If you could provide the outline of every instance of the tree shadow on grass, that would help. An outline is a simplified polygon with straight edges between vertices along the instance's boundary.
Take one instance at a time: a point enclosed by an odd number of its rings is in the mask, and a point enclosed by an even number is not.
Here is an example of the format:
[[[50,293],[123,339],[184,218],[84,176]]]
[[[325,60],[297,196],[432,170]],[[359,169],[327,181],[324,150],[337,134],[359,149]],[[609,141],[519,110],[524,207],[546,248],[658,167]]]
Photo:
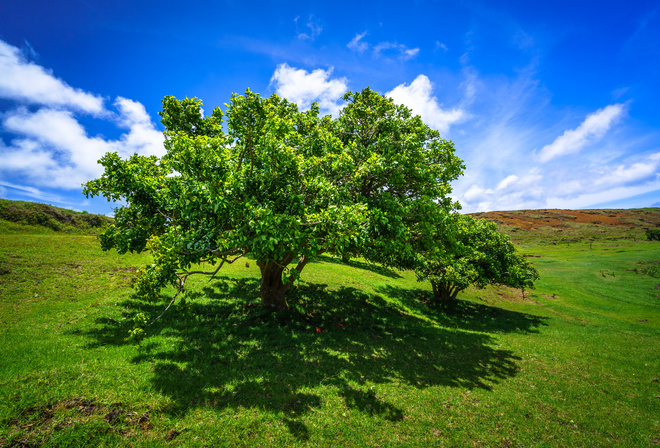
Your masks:
[[[457,329],[490,333],[538,333],[540,327],[546,326],[547,318],[486,305],[460,299],[447,304],[433,304],[433,293],[427,290],[419,289],[407,289],[390,285],[386,285],[377,289],[379,293],[398,300],[407,307],[429,317],[442,326]]]
[[[420,389],[437,386],[490,389],[494,385],[516,374],[518,357],[510,351],[493,347],[495,340],[487,334],[463,331],[459,328],[443,328],[424,319],[404,314],[380,296],[345,287],[333,291],[325,285],[301,284],[288,296],[293,308],[285,314],[264,313],[259,302],[259,282],[255,279],[236,279],[224,277],[217,282],[188,293],[187,305],[170,311],[149,330],[151,334],[166,337],[167,343],[156,342],[159,338],[145,341],[132,363],[153,363],[152,387],[172,400],[166,412],[181,414],[198,407],[245,409],[257,408],[280,415],[293,436],[301,440],[309,439],[309,431],[300,417],[324,405],[319,387],[332,386],[348,408],[375,418],[397,421],[404,417],[406,410],[372,393],[369,385],[399,383]],[[126,322],[101,318],[98,326],[84,336],[91,338],[90,346],[123,344],[128,327]],[[128,299],[124,304],[126,314],[140,312],[154,316],[159,314],[163,306]],[[401,299],[402,291],[391,289],[383,292]],[[469,319],[462,321],[466,330],[471,324]],[[530,328],[535,324],[530,320],[526,325]]]

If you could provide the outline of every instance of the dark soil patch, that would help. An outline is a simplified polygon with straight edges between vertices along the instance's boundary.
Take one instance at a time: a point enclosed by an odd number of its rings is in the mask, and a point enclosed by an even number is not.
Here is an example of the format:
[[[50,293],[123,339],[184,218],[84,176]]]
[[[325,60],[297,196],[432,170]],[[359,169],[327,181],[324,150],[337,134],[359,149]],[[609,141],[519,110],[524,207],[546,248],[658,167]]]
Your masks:
[[[48,445],[48,441],[54,433],[75,425],[105,421],[107,430],[124,437],[134,434],[136,430],[141,432],[150,431],[153,427],[150,421],[151,417],[149,412],[137,412],[119,403],[108,405],[99,402],[95,399],[71,398],[43,405],[33,406],[20,411],[17,416],[0,422],[9,428],[9,435],[7,439],[1,440],[0,446],[23,447],[41,446]]]

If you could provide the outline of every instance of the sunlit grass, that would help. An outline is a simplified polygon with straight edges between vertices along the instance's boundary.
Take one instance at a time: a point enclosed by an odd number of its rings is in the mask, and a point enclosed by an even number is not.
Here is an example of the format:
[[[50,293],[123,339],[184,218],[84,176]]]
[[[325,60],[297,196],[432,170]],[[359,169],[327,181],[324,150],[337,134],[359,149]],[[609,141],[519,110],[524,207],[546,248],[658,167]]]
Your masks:
[[[135,268],[149,262],[148,254],[119,257],[115,252],[101,252],[96,237],[14,233],[0,235],[0,424],[0,446],[151,446],[155,445],[224,446],[650,446],[660,439],[660,356],[660,317],[659,280],[640,269],[660,260],[657,242],[627,239],[538,244],[530,240],[521,247],[542,274],[536,290],[524,292],[493,288],[467,291],[453,308],[429,307],[430,285],[417,283],[412,273],[390,271],[356,260],[346,264],[329,256],[309,265],[289,299],[292,309],[287,315],[265,314],[260,308],[257,265],[249,259],[223,269],[216,280],[194,279],[184,300],[148,329],[149,337],[138,344],[125,341],[138,311],[155,318],[167,303],[136,302],[129,285]]]

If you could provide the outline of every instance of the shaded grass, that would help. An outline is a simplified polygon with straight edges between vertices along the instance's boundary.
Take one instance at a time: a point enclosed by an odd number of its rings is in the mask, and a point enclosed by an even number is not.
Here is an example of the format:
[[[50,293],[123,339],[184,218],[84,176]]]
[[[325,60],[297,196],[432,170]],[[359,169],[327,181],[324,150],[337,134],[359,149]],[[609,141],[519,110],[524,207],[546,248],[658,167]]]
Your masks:
[[[654,379],[660,375],[657,349],[660,338],[657,279],[640,270],[658,260],[657,243],[641,241],[591,242],[551,245],[527,244],[523,249],[543,275],[537,289],[524,295],[501,287],[467,291],[453,307],[431,307],[429,287],[407,272],[391,272],[355,259],[347,264],[326,256],[306,268],[301,281],[289,298],[292,309],[287,315],[264,314],[259,303],[257,265],[251,260],[233,265],[217,280],[192,279],[187,296],[149,329],[150,337],[136,345],[124,341],[138,312],[157,317],[166,304],[136,301],[128,285],[136,267],[149,262],[148,254],[120,257],[112,252],[101,253],[94,237],[41,235],[0,236],[0,266],[9,270],[0,276],[0,335],[4,342],[0,355],[0,446],[149,446],[166,444],[188,446],[570,446],[649,446],[660,434],[660,389]]]

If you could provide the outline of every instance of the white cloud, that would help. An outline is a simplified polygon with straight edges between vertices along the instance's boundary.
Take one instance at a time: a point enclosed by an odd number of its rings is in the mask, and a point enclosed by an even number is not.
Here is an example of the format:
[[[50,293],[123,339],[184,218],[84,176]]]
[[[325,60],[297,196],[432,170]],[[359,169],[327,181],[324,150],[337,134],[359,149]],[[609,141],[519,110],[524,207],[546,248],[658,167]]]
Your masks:
[[[479,211],[506,210],[525,208],[538,208],[543,206],[545,200],[543,184],[542,185],[543,177],[537,169],[533,168],[521,177],[513,174],[509,175],[499,182],[495,190],[476,184],[471,185],[465,193],[456,197],[464,206],[469,211]]]
[[[36,185],[67,189],[79,188],[84,181],[94,178],[102,173],[101,167],[97,165],[97,160],[108,151],[112,149],[112,145],[100,138],[89,138],[82,127],[70,112],[47,109],[43,109],[33,113],[23,110],[15,111],[7,114],[3,124],[6,130],[23,136],[15,139],[10,146],[2,151],[3,170],[22,174],[30,180],[32,184]]]
[[[502,190],[513,184],[514,184],[519,180],[518,176],[512,174],[508,176],[500,182],[497,186],[496,190]]]
[[[474,184],[462,195],[464,199],[469,202],[478,202],[483,201],[493,193],[493,191],[489,189],[487,190],[482,187],[478,185]]]
[[[451,125],[462,121],[467,118],[467,113],[461,109],[455,109],[447,110],[442,108],[436,97],[432,96],[433,86],[429,78],[424,75],[419,75],[410,85],[402,84],[385,94],[399,104],[403,104],[411,108],[416,114],[420,115],[424,122],[430,126],[438,130],[443,134],[447,134]]]
[[[303,69],[297,69],[284,63],[276,68],[270,82],[275,85],[275,91],[280,96],[286,98],[295,103],[302,109],[308,109],[313,101],[317,101],[322,111],[334,115],[338,114],[341,107],[339,102],[344,93],[348,90],[346,78],[330,79],[332,68],[325,70],[319,69],[309,72]]]
[[[142,104],[119,96],[114,103],[117,113],[107,110],[101,97],[71,87],[40,66],[23,60],[18,49],[0,41],[0,98],[43,106],[35,111],[23,106],[5,111],[2,115],[1,130],[10,137],[9,144],[0,139],[0,175],[4,186],[22,191],[22,195],[48,201],[49,195],[38,190],[34,186],[62,189],[78,189],[83,182],[99,176],[103,168],[96,162],[107,152],[116,152],[124,157],[137,153],[143,155],[164,155],[163,134],[158,131]],[[110,140],[97,136],[90,136],[75,115],[80,112],[89,113],[101,120],[108,121],[126,131],[116,140]],[[33,186],[18,186],[28,183]]]
[[[99,176],[102,172],[102,168],[97,162],[106,152],[116,152],[124,157],[137,153],[144,155],[164,155],[163,137],[148,118],[141,104],[120,97],[116,103],[120,113],[118,119],[120,126],[129,130],[117,140],[108,140],[98,137],[90,137],[71,112],[44,108],[32,113],[23,108],[5,113],[3,124],[3,129],[21,137],[15,138],[9,146],[0,145],[1,174],[20,175],[35,185],[54,188],[69,189],[79,188],[83,182]]]
[[[157,129],[141,103],[128,99],[119,96],[115,102],[115,105],[119,111],[119,122],[122,127],[129,130],[128,134],[123,134],[119,143],[123,151],[131,154],[136,153],[143,155],[153,155],[160,156],[164,155],[165,151],[163,143],[164,139],[163,134]]]
[[[509,175],[499,182],[494,190],[479,184],[471,184],[464,193],[456,193],[455,198],[461,202],[466,212],[501,210],[552,208],[583,208],[655,191],[660,189],[660,151],[649,155],[640,160],[631,161],[614,166],[603,165],[579,170],[570,170],[563,172],[553,168],[542,173],[539,168],[533,168],[521,177],[514,174]]]
[[[612,187],[617,186],[626,186],[639,184],[658,179],[660,176],[660,153],[654,153],[646,158],[646,160],[634,163],[628,166],[621,164],[612,169],[603,170],[602,176],[595,181],[595,185]]]
[[[368,31],[364,31],[364,32],[360,34],[356,34],[356,35],[347,45],[348,48],[359,53],[362,53],[368,49],[369,44],[361,41],[366,35]]]
[[[54,77],[51,73],[40,66],[27,61],[23,58],[19,49],[0,40],[0,98],[50,106],[51,107],[65,107],[97,115],[104,113],[103,98],[71,87],[61,80]]]
[[[588,145],[599,141],[614,124],[624,115],[626,108],[626,104],[614,104],[601,109],[590,115],[575,129],[566,131],[552,143],[543,147],[540,152],[539,156],[540,162],[546,162],[557,157],[578,152]]]

